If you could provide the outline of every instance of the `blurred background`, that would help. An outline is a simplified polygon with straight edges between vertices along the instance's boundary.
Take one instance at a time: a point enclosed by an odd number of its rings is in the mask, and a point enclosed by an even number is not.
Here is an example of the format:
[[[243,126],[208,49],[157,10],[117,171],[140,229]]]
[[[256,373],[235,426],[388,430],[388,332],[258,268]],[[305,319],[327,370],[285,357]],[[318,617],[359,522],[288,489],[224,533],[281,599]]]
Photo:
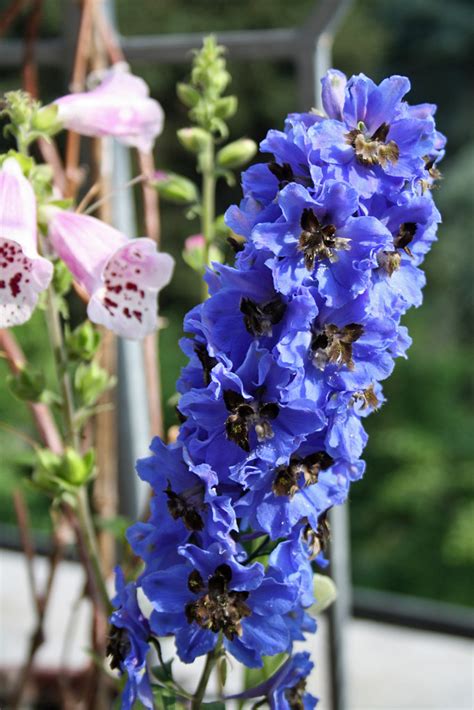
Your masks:
[[[473,318],[472,264],[474,159],[473,92],[469,90],[473,64],[474,15],[470,0],[355,0],[337,33],[332,64],[348,74],[364,72],[377,82],[389,74],[408,74],[413,85],[408,101],[438,103],[437,127],[448,136],[447,157],[441,166],[444,177],[434,195],[444,220],[439,231],[439,240],[426,260],[428,283],[422,308],[408,314],[405,320],[414,341],[407,361],[399,361],[394,374],[385,385],[386,406],[366,421],[370,438],[365,454],[368,468],[364,479],[352,487],[350,506],[353,584],[466,605],[472,603],[472,565],[474,561],[473,434],[472,326]],[[241,0],[235,3],[230,0],[117,0],[117,21],[122,35],[156,34],[265,28],[302,25],[314,5],[314,0]],[[231,89],[239,98],[240,110],[230,124],[232,139],[244,135],[260,141],[270,127],[282,127],[286,113],[311,107],[299,105],[294,66],[282,60],[229,61],[233,81]],[[177,208],[162,205],[163,248],[177,257],[176,277],[161,297],[161,312],[168,324],[161,334],[161,364],[165,403],[172,395],[184,358],[177,348],[184,313],[199,301],[199,281],[179,257],[186,237],[200,230],[197,222],[187,222]],[[193,164],[176,140],[176,130],[187,124],[186,111],[176,97],[175,84],[187,76],[190,58],[184,55],[182,64],[159,66],[141,64],[134,69],[146,80],[166,112],[166,125],[155,152],[157,167],[192,176]],[[15,521],[10,495],[20,479],[29,479],[31,459],[27,445],[0,428],[2,483],[0,490],[0,517],[4,541]],[[34,320],[16,331],[28,357],[40,368],[48,360],[41,313]],[[2,386],[0,390],[0,420],[28,432],[33,427],[26,409]],[[63,74],[45,67],[40,74],[41,98],[45,103],[67,92]],[[41,37],[55,37],[62,32],[61,2],[45,0]],[[26,487],[34,527],[41,533],[49,529],[47,501]],[[5,91],[19,87],[19,72],[0,68],[0,89]],[[240,199],[240,189],[220,185],[219,210]],[[175,424],[174,406],[166,404],[166,425]],[[21,37],[24,28],[20,18],[9,35]],[[7,375],[7,365],[0,359],[0,380]]]

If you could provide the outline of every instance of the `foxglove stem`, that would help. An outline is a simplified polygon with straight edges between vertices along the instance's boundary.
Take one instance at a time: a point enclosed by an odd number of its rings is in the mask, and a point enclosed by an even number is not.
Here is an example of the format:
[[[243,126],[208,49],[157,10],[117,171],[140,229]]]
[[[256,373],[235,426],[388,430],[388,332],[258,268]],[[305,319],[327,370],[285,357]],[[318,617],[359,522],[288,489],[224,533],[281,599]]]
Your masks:
[[[62,394],[62,406],[66,429],[65,441],[77,451],[80,449],[79,434],[75,421],[74,403],[72,386],[68,371],[68,361],[66,353],[60,319],[54,292],[51,285],[48,289],[48,321],[53,352],[57,375]],[[110,613],[112,609],[103,577],[99,559],[97,542],[88,502],[86,489],[82,487],[78,491],[75,510],[89,556],[95,584],[101,599],[106,613]]]
[[[216,184],[215,171],[215,152],[213,140],[210,140],[202,156],[203,191],[202,204],[201,226],[204,239],[204,246],[203,265],[204,273],[209,264],[210,248],[213,242],[214,238],[215,202],[215,188]],[[206,282],[202,281],[202,300],[205,301],[208,296],[208,290]]]

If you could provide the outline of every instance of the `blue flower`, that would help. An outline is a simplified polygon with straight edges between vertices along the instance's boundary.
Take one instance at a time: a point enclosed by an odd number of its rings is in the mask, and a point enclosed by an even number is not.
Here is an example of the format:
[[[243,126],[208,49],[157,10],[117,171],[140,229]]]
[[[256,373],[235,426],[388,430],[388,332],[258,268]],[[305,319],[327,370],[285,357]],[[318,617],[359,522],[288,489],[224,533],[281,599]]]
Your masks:
[[[107,648],[107,655],[111,657],[110,664],[112,669],[117,669],[122,673],[127,673],[128,678],[122,696],[122,710],[132,710],[136,700],[140,701],[144,707],[150,710],[154,709],[153,697],[146,664],[146,659],[149,648],[150,628],[138,605],[136,586],[132,583],[126,584],[121,568],[116,568],[116,587],[117,593],[112,602],[116,608],[111,617],[111,628]]]
[[[261,667],[263,655],[272,655],[288,650],[291,644],[289,631],[284,617],[295,605],[298,591],[292,586],[278,581],[265,573],[262,565],[258,561],[245,566],[236,561],[230,554],[212,545],[207,551],[192,545],[187,545],[179,549],[182,559],[180,564],[143,576],[142,582],[143,590],[155,609],[150,618],[151,627],[157,635],[175,634],[178,656],[186,663],[192,663],[195,658],[212,650],[216,645],[219,635],[223,635],[225,648],[240,661],[251,667]]]
[[[316,707],[318,700],[306,691],[306,679],[314,667],[308,652],[300,652],[288,658],[282,666],[266,681],[248,691],[228,698],[245,699],[264,697],[272,710],[311,710]]]

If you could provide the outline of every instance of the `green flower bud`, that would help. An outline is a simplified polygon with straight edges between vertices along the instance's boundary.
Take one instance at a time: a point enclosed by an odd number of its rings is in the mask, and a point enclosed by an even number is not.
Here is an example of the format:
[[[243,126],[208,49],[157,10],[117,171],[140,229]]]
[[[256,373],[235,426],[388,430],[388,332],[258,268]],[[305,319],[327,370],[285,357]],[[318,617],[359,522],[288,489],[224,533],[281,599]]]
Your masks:
[[[85,484],[92,477],[94,470],[95,458],[93,450],[88,451],[83,457],[72,448],[68,447],[63,455],[58,472],[60,478],[72,485],[77,487]]]
[[[44,491],[53,495],[58,495],[61,491],[61,485],[59,473],[61,466],[61,457],[47,449],[42,449],[37,451],[37,463],[32,476],[33,483]]]
[[[221,168],[232,169],[240,167],[249,162],[255,155],[257,151],[257,145],[252,139],[241,139],[227,145],[219,151],[216,157],[217,163]]]
[[[32,129],[46,135],[51,136],[58,132],[61,128],[61,124],[57,120],[58,108],[55,104],[50,104],[34,112],[31,123]]]
[[[96,353],[100,344],[101,337],[98,331],[88,319],[71,331],[66,334],[66,345],[69,356],[75,360],[81,360],[90,361]]]
[[[151,181],[151,185],[157,190],[160,196],[164,199],[177,204],[188,204],[197,202],[199,198],[197,187],[192,181],[184,177],[174,173],[167,173],[159,171],[155,173],[155,179]]]
[[[308,613],[312,616],[315,617],[319,615],[334,602],[337,597],[337,589],[333,580],[328,575],[315,574],[313,580],[313,589],[316,602],[308,609]]]
[[[95,361],[89,364],[81,363],[77,368],[74,377],[74,386],[77,393],[86,407],[94,405],[103,393],[114,384],[115,380],[108,375],[107,371],[100,367]]]
[[[177,131],[177,135],[178,139],[185,149],[186,149],[193,153],[200,153],[208,147],[211,140],[210,134],[204,129],[197,127],[191,127],[187,128],[184,128]]]
[[[198,103],[200,99],[200,92],[189,84],[181,83],[177,83],[177,94],[182,103],[187,107],[192,108]]]
[[[236,114],[238,106],[238,100],[236,96],[231,95],[226,97],[221,98],[216,101],[214,109],[215,116],[221,119],[226,119],[230,118]]]
[[[24,367],[17,375],[11,375],[7,377],[7,383],[10,390],[17,398],[24,401],[35,402],[39,402],[46,386],[45,377],[43,373],[30,367]]]
[[[63,296],[67,294],[72,286],[73,278],[63,261],[57,259],[54,263],[54,269],[52,283],[54,290],[59,296]]]

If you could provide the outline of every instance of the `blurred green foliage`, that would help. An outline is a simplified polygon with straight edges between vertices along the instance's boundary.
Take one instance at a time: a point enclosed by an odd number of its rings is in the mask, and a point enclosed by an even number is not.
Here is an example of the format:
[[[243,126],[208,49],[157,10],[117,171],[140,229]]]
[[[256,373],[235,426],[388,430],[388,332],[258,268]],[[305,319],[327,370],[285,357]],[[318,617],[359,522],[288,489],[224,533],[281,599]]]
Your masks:
[[[474,136],[472,120],[471,56],[474,17],[470,0],[377,0],[355,0],[336,38],[333,65],[348,73],[364,72],[377,81],[389,74],[407,74],[412,82],[411,103],[426,101],[438,103],[438,126],[448,137],[448,156],[442,166],[445,177],[435,195],[444,220],[437,243],[425,262],[428,280],[423,307],[405,318],[414,342],[407,361],[401,361],[384,389],[389,402],[366,422],[370,437],[366,452],[367,476],[352,488],[351,501],[353,577],[356,584],[468,604],[473,597],[469,570],[474,558],[474,517],[472,464],[473,456],[473,385],[470,369],[472,361],[472,187],[474,175]],[[286,1],[176,0],[117,0],[119,26],[127,34],[231,30],[300,25],[314,6],[313,0]],[[239,96],[239,113],[230,121],[231,139],[244,135],[260,141],[270,127],[280,127],[287,112],[299,109],[295,69],[286,61],[231,61],[232,91]],[[162,296],[162,313],[169,325],[160,334],[164,398],[168,402],[185,357],[176,351],[184,313],[199,300],[199,281],[180,257],[184,239],[198,230],[197,222],[186,222],[179,207],[163,206],[163,248],[173,253],[179,261],[174,279]],[[164,107],[168,121],[156,151],[157,167],[193,177],[192,160],[177,143],[175,130],[187,124],[186,112],[175,95],[175,84],[187,77],[190,58],[184,56],[182,66],[138,66],[133,68],[145,78]],[[28,475],[31,457],[24,441],[0,430],[0,444],[3,460],[0,514],[3,521],[14,521],[9,490],[20,477]],[[48,351],[40,312],[28,326],[17,329],[26,350],[36,366],[45,367]],[[0,419],[32,434],[29,416],[4,387],[0,393]],[[42,97],[47,101],[66,91],[68,77],[50,69],[41,72]],[[61,26],[60,3],[46,0],[43,36],[54,36]],[[222,184],[217,199],[221,211],[239,198],[239,190]],[[34,522],[44,523],[45,502],[33,496]],[[18,72],[0,73],[4,90],[17,87]],[[174,405],[167,403],[165,410],[167,425],[175,424]],[[20,36],[23,22],[18,22],[14,31]],[[7,369],[0,359],[0,377]]]

